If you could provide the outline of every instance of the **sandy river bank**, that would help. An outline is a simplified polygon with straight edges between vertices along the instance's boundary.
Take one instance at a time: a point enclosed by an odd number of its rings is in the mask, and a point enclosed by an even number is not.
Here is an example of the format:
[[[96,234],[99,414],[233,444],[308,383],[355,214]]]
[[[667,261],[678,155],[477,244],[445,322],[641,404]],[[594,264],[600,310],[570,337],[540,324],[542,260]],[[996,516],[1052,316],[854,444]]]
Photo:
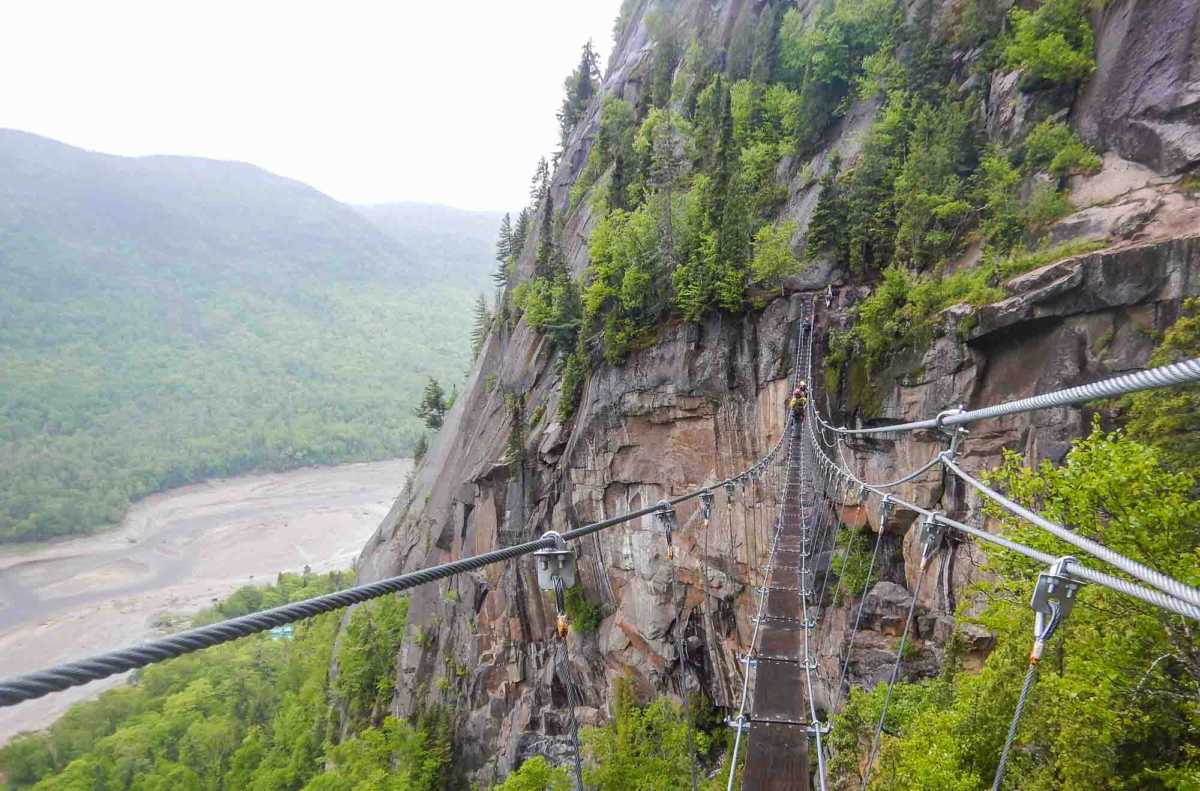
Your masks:
[[[245,584],[267,583],[281,571],[299,571],[306,565],[319,572],[350,567],[361,548],[400,491],[411,462],[398,460],[226,479],[190,486],[146,498],[132,507],[118,529],[98,536],[0,550],[0,677],[28,672],[160,635],[155,626],[164,616],[190,615]],[[45,727],[74,702],[92,697],[118,681],[108,679],[0,711],[0,744],[21,731]]]

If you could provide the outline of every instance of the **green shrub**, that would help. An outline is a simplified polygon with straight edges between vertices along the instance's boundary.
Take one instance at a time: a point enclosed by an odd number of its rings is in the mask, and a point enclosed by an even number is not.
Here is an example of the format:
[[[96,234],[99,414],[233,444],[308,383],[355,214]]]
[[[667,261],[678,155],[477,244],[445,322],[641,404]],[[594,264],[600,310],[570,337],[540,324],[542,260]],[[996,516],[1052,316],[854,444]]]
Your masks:
[[[832,569],[839,576],[844,595],[850,598],[857,598],[878,579],[878,569],[872,570],[868,577],[875,537],[873,531],[843,527],[838,542],[838,550],[833,553]],[[847,542],[850,550],[843,556]]]
[[[582,633],[589,633],[595,631],[602,621],[602,614],[600,606],[591,602],[587,599],[585,590],[581,584],[577,584],[565,591],[565,607],[571,626]]]
[[[553,766],[543,756],[533,756],[525,761],[500,784],[493,787],[492,791],[571,791],[572,787],[571,775],[565,768]]]
[[[1011,10],[1012,34],[1004,49],[1005,64],[1010,68],[1018,68],[1037,81],[1058,83],[1081,79],[1091,73],[1095,66],[1093,33],[1087,17],[1087,0],[1047,0],[1035,10],[1031,11],[1018,7]]]
[[[666,306],[664,291],[668,275],[662,263],[662,247],[657,223],[648,204],[632,212],[615,209],[603,218],[593,231],[589,244],[591,263],[586,275],[587,283],[582,296],[584,329],[589,333],[600,332],[603,355],[611,363],[617,363],[627,354],[633,339],[653,325]]]
[[[620,679],[614,689],[614,718],[605,726],[583,728],[581,737],[588,760],[584,778],[588,787],[600,791],[628,791],[632,789],[681,789],[690,787],[692,757],[689,753],[687,716],[684,708],[663,697],[643,706],[637,705],[628,681]],[[697,728],[692,735],[696,754],[704,756],[712,740],[706,729]],[[714,778],[713,787],[724,778]]]
[[[334,693],[347,704],[350,716],[360,721],[384,710],[391,699],[395,675],[395,659],[405,635],[407,625],[408,599],[396,596],[388,596],[362,604],[355,609],[341,638],[337,654],[338,672],[333,687]]]
[[[753,244],[754,256],[750,263],[751,279],[757,284],[771,288],[779,287],[783,279],[799,272],[804,264],[791,253],[790,244],[796,228],[794,221],[770,225],[765,225],[756,233]]]
[[[1045,170],[1059,176],[1098,172],[1101,166],[1101,160],[1094,150],[1084,144],[1070,127],[1064,123],[1047,120],[1041,123],[1032,130],[1024,142],[1024,164],[1027,170]]]

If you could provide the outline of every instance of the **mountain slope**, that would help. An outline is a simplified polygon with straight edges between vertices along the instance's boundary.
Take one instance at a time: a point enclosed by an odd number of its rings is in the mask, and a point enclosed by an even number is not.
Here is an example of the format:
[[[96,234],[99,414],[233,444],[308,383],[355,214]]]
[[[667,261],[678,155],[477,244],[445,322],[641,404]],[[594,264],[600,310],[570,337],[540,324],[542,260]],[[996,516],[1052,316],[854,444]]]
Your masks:
[[[406,247],[348,207],[311,188],[246,164],[174,157],[125,158],[92,153],[24,133],[0,130],[0,370],[0,539],[26,539],[91,530],[118,520],[131,498],[217,474],[402,455],[423,430],[411,411],[427,376],[456,382],[468,361],[469,306],[482,283],[468,274],[490,266],[490,259],[425,262],[420,243]]]

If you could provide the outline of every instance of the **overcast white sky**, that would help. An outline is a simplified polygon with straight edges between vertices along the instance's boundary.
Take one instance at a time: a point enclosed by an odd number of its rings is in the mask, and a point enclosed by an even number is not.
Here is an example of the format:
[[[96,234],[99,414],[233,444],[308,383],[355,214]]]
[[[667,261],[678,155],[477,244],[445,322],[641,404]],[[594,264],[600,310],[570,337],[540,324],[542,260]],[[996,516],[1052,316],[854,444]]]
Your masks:
[[[479,209],[517,209],[524,203],[537,158],[552,151],[557,139],[555,112],[561,100],[563,80],[577,62],[583,41],[591,37],[600,53],[602,70],[612,49],[611,30],[621,0],[239,0],[36,0],[4,3],[0,16],[0,73],[4,74],[0,126],[33,132],[88,149],[124,155],[179,154],[246,161],[309,184],[341,200],[358,203],[415,200]]]

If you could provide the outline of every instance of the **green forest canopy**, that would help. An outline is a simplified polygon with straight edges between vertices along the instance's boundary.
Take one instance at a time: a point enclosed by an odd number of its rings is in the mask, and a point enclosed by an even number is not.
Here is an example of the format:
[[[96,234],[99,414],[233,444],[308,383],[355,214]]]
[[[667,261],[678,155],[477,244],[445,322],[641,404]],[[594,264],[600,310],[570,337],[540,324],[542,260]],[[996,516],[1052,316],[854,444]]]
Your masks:
[[[242,164],[162,157],[131,159],[93,154],[22,133],[0,131],[0,165],[7,175],[0,187],[0,472],[0,542],[93,531],[119,521],[130,501],[153,492],[214,476],[406,455],[424,430],[413,410],[428,377],[457,382],[470,360],[471,301],[486,282],[496,217],[435,207],[365,207],[366,216],[305,186]],[[413,231],[427,216],[441,223],[441,233]]]

